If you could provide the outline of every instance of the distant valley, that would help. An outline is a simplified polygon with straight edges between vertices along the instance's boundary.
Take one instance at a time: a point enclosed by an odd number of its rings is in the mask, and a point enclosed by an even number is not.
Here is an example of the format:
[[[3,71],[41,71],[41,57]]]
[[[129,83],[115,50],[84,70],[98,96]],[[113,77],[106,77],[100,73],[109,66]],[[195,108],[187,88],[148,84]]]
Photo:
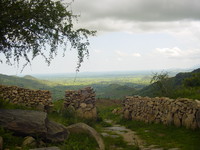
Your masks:
[[[9,76],[1,74],[0,77],[0,84],[7,85],[13,85],[25,88],[34,89],[47,90],[51,91],[53,99],[56,100],[65,98],[64,97],[64,91],[68,89],[74,90],[77,89],[83,88],[87,86],[89,86],[93,87],[96,92],[98,98],[116,99],[120,99],[128,95],[134,95],[136,91],[137,91],[148,85],[150,80],[150,75],[145,74],[143,75],[132,75],[128,74],[124,75],[106,75],[87,77],[89,76],[76,77],[78,78],[67,76],[60,76],[62,77],[49,75],[50,76],[33,76],[27,75],[22,77],[14,76]]]
[[[185,86],[185,80],[192,80],[196,74],[195,82],[200,77],[199,72],[199,68],[195,71],[191,72],[184,71],[187,73],[179,73],[178,70],[171,70],[169,73],[169,79],[167,79],[167,86],[169,93],[167,94],[160,91],[161,89],[154,84],[149,84],[152,77],[152,71],[132,72],[125,72],[89,73],[68,74],[32,75],[26,75],[21,77],[17,76],[11,76],[0,74],[0,84],[7,85],[13,85],[25,88],[33,89],[48,90],[52,93],[53,100],[58,100],[64,98],[64,91],[69,89],[74,90],[83,88],[87,86],[93,87],[96,92],[97,98],[116,99],[122,99],[126,96],[138,95],[151,97],[162,96],[172,97],[174,98],[179,97],[200,98],[198,91],[200,86],[191,87]],[[175,90],[176,92],[171,93]]]

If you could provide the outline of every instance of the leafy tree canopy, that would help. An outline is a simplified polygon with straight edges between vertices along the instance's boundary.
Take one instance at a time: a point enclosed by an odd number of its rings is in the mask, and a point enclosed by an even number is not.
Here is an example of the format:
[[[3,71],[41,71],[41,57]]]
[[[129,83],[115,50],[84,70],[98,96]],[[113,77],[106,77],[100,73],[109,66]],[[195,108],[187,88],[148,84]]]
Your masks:
[[[170,73],[162,71],[161,73],[153,73],[153,76],[150,82],[151,83],[160,82],[162,82],[170,77],[169,76],[168,74]]]
[[[77,71],[79,71],[80,66],[85,56],[89,56],[88,48],[89,44],[88,36],[94,36],[95,32],[84,29],[74,29],[73,24],[73,20],[77,19],[77,15],[73,15],[72,11],[67,10],[71,4],[63,3],[61,1],[45,0],[1,0],[0,3],[0,53],[4,55],[6,59],[6,63],[11,65],[16,61],[19,65],[19,60],[23,58],[26,60],[26,64],[24,66],[31,63],[34,58],[39,55],[43,56],[46,62],[50,64],[51,60],[55,57],[58,51],[58,46],[62,47],[64,52],[68,46],[73,49],[77,49],[78,53],[78,58]]]
[[[153,73],[153,76],[150,82],[150,83],[154,83],[155,86],[160,90],[162,95],[166,96],[170,94],[169,93],[170,87],[169,89],[170,84],[168,78],[169,80],[169,73],[167,72],[162,71],[161,73]]]

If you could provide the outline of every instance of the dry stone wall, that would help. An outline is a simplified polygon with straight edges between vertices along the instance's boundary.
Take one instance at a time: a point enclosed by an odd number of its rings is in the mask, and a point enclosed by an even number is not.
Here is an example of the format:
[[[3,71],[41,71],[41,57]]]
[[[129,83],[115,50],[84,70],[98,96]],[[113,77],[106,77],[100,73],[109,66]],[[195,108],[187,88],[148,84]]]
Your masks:
[[[168,125],[174,124],[178,127],[181,126],[185,126],[186,128],[197,129],[195,128],[200,128],[200,101],[196,100],[192,100],[185,98],[174,99],[164,98],[157,98],[159,97],[154,98],[135,96],[131,97],[126,97],[126,98],[123,102],[123,116],[128,119],[138,120],[143,121],[150,123],[152,122],[161,123]]]
[[[97,116],[97,112],[95,104],[96,101],[95,96],[96,96],[94,91],[93,88],[89,87],[84,88],[86,89],[82,89],[75,91],[71,90],[67,90],[65,94],[64,108],[65,107],[67,109],[74,110],[76,114],[80,117],[90,119],[95,119]]]
[[[47,110],[51,107],[52,107],[52,100],[50,91],[40,90],[34,90],[26,89],[15,86],[8,86],[0,85],[0,97],[4,99],[3,100],[9,101],[11,103],[18,104],[30,107],[33,107],[37,109],[46,111]]]

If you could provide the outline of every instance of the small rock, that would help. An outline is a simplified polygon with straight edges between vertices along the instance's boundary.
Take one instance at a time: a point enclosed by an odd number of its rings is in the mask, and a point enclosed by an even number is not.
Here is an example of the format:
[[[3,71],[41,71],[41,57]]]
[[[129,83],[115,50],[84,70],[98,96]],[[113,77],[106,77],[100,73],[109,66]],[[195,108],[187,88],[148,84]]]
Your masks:
[[[120,136],[118,135],[108,135],[113,138],[118,138]]]
[[[173,114],[170,112],[169,112],[166,117],[166,123],[167,125],[171,125],[173,122]]]
[[[87,106],[87,104],[85,103],[81,103],[80,106],[82,108],[86,108]]]
[[[26,138],[25,136],[22,146],[26,147],[24,146],[28,146],[35,147],[37,145],[36,141],[33,137],[29,136],[27,136]]]
[[[114,114],[116,114],[117,110],[117,108],[116,108],[111,112]]]
[[[155,148],[159,146],[157,145],[152,145],[148,146],[148,148]]]
[[[71,105],[69,105],[67,109],[69,112],[69,113],[74,114],[75,112],[75,108]]]
[[[124,118],[126,119],[130,119],[130,112],[127,110],[125,110],[124,113]]]
[[[100,134],[104,137],[108,137],[109,135],[110,134],[104,132]]]
[[[174,114],[174,123],[176,127],[180,127],[181,126],[181,122],[177,114]]]
[[[39,147],[45,147],[46,145],[47,144],[42,141],[39,141]]]

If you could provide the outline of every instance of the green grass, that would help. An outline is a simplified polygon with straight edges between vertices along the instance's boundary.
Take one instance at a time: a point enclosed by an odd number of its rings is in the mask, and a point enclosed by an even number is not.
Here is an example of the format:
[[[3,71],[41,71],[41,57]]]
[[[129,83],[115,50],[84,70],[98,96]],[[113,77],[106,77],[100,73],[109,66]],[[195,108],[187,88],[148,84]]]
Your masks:
[[[101,117],[103,119],[110,119],[114,120],[118,118],[120,117],[112,113],[111,112],[116,108],[121,107],[121,100],[117,100],[105,99],[97,99],[96,104],[97,102],[97,108],[99,117]]]
[[[0,109],[16,109],[31,110],[36,110],[33,108],[28,107],[21,105],[13,104],[6,100],[2,100],[4,99],[0,97]]]
[[[90,120],[79,118],[75,115],[69,111],[65,110],[65,111],[62,110],[62,106],[63,100],[58,101],[54,102],[54,112],[49,114],[48,116],[50,119],[63,124],[67,126],[74,123],[83,122],[91,126],[97,130],[97,132],[101,133],[101,132],[104,127],[108,127],[112,125],[104,121],[103,118],[108,118],[109,115],[111,117],[109,118],[118,117],[110,112],[115,108],[119,106],[119,99],[118,101],[106,100],[97,100],[98,116],[99,116],[96,121],[94,120]],[[91,137],[86,134],[82,135],[83,134],[71,134],[69,138],[64,144],[59,147],[64,150],[66,149],[75,150],[91,150],[95,149],[95,145],[91,145],[91,143],[96,143],[92,141]],[[134,146],[129,146],[124,142],[122,137],[113,138],[111,137],[103,137],[104,142],[105,144],[106,150],[115,150],[115,149],[120,147],[124,150],[137,150],[138,148]],[[114,106],[113,102],[115,102]]]
[[[46,146],[57,146],[62,150],[95,150],[98,146],[98,145],[94,139],[95,138],[93,138],[86,134],[81,133],[79,134],[70,134],[68,139],[63,142],[58,144],[54,143],[46,143]],[[11,150],[16,150],[16,147],[20,147],[23,150],[28,150],[32,147],[21,147],[24,139],[23,137],[15,136],[14,136],[12,132],[4,129],[2,128],[0,128],[0,135],[3,137],[4,143],[3,147],[5,148],[9,148]]]
[[[99,116],[97,120],[90,120],[82,119],[77,117],[71,112],[67,110],[63,110],[63,105],[62,107],[63,100],[61,100],[54,102],[54,111],[48,115],[49,119],[58,122],[67,126],[74,123],[83,122],[93,127],[100,133],[104,127],[108,127],[112,124],[104,122],[104,119],[109,119],[113,120],[119,124],[123,125],[132,130],[137,132],[138,135],[149,145],[157,145],[166,149],[173,148],[179,148],[182,150],[199,150],[200,144],[200,130],[192,130],[181,127],[182,128],[178,128],[174,126],[167,126],[160,124],[147,124],[143,122],[131,120],[132,121],[123,119],[118,115],[112,114],[112,110],[121,106],[121,102],[118,100],[107,100],[97,99],[97,108]],[[63,150],[67,149],[74,150],[91,150],[96,149],[97,145],[92,137],[86,134],[71,134],[67,140],[63,143],[57,144]],[[125,150],[131,150],[138,149],[137,147],[129,146],[123,141],[122,137],[113,138],[111,137],[103,137],[104,143],[105,141],[106,150],[114,150],[120,147]],[[0,135],[4,138],[5,146],[11,149],[15,149],[16,146],[20,146],[22,142],[23,138],[19,137],[13,136],[12,132],[4,130],[1,127],[0,131]],[[22,107],[20,106],[16,106],[4,101],[0,101],[0,108],[7,108],[12,109]],[[46,143],[50,146],[55,146],[55,143]]]
[[[3,148],[5,149],[7,148],[11,150],[16,150],[16,147],[20,147],[23,149],[21,150],[27,150],[31,147],[21,147],[23,140],[25,139],[22,137],[15,136],[14,137],[13,132],[7,130],[1,127],[0,128],[0,135],[3,139]]]
[[[149,145],[157,145],[166,149],[173,148],[179,148],[182,150],[199,150],[200,146],[200,129],[195,130],[187,129],[183,127],[179,127],[179,128],[172,125],[173,126],[166,126],[162,124],[148,124],[144,122],[132,120],[128,120],[124,119],[119,115],[112,114],[112,110],[117,107],[121,107],[120,106],[119,102],[118,104],[114,102],[113,103],[100,100],[100,101],[97,105],[99,112],[100,110],[99,114],[102,118],[103,119],[109,119],[114,120],[117,124],[121,124],[134,131],[136,131],[139,136],[142,139]]]
[[[68,139],[66,140],[65,141],[62,145],[58,146],[62,149],[60,150],[93,150],[97,149],[98,145],[96,141],[94,140],[95,139],[86,134],[82,133],[78,134],[70,134]]]
[[[95,140],[91,137],[89,135],[83,134],[70,134],[69,139],[68,139],[63,143],[55,144],[57,143],[46,143],[47,146],[53,146],[57,145],[58,146],[63,150],[69,149],[72,150],[92,150],[96,149],[97,145]],[[56,101],[54,106],[54,110],[52,113],[48,114],[49,119],[52,120],[53,120],[62,124],[68,126],[68,125],[80,122],[84,122],[88,124],[93,125],[95,124],[95,121],[87,120],[76,117],[75,115],[68,111],[64,111],[62,110],[62,106],[63,100],[59,100],[61,101]],[[16,147],[21,147],[22,143],[23,143],[24,137],[16,136],[13,135],[13,132],[6,130],[0,127],[0,136],[2,136],[4,141],[4,148],[8,148],[11,150],[16,150]],[[0,99],[0,109],[32,109],[27,107],[9,103],[10,102]],[[22,150],[27,150],[31,147],[22,147]]]
[[[121,120],[117,122],[127,127],[128,128],[133,130],[137,132],[137,133],[142,139],[146,141],[148,145],[158,145],[167,149],[170,148],[175,148],[173,147],[179,148],[182,150],[199,150],[200,144],[200,130],[193,130],[187,129],[183,127],[178,128],[174,126],[167,126],[160,124],[148,124],[143,122],[137,121],[131,120],[133,121],[122,119]]]

